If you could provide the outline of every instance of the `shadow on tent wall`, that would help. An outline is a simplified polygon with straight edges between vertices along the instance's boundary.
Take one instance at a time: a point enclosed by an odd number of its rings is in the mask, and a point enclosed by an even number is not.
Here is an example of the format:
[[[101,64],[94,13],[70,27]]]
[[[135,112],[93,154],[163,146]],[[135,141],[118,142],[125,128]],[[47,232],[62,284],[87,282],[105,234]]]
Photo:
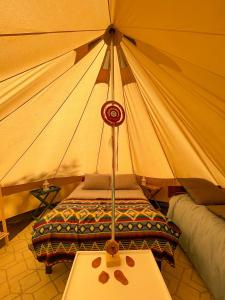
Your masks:
[[[80,181],[81,176],[73,176],[73,174],[77,174],[79,169],[79,165],[74,161],[72,163],[68,165],[64,164],[61,165],[60,170],[60,174],[66,174],[66,176],[59,176],[55,178],[48,178],[52,175],[46,172],[43,172],[37,175],[33,175],[31,174],[20,178],[16,181],[12,182],[11,181],[9,186],[2,187],[2,191],[4,196],[24,191],[29,191],[36,188],[42,187],[43,181],[47,178],[50,184],[53,185],[59,185],[59,186],[77,181],[77,177]]]

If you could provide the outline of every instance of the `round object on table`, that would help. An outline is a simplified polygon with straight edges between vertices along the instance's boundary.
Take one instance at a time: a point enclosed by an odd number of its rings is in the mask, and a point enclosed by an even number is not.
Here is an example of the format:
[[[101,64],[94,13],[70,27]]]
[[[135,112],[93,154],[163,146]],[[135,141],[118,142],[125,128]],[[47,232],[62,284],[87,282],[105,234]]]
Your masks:
[[[109,279],[109,274],[107,273],[108,272],[102,271],[99,276],[99,281],[103,284],[105,284]]]
[[[101,114],[103,119],[105,123],[109,125],[109,126],[116,127],[120,126],[123,122],[125,118],[125,112],[122,106],[122,105],[115,101],[108,101],[104,103],[101,109]]]
[[[135,266],[135,262],[133,258],[129,256],[126,256],[126,264],[131,267],[134,267]]]
[[[98,268],[101,264],[101,257],[98,257],[92,261],[92,267],[94,268]]]
[[[114,273],[114,277],[124,285],[128,285],[129,282],[128,281],[124,274],[121,270],[115,270]]]

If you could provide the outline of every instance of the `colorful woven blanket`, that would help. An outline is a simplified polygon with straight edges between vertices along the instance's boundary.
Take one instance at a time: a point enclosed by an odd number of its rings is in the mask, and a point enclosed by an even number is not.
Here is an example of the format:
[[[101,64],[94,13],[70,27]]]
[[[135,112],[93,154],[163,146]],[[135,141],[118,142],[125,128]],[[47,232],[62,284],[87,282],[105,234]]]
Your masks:
[[[66,199],[44,217],[35,223],[33,229],[31,249],[35,255],[39,262],[43,262],[48,266],[64,261],[72,261],[77,251],[86,250],[104,250],[106,240],[110,239],[111,235],[111,204],[109,200],[100,199],[98,200],[88,200]],[[116,200],[116,239],[119,243],[120,249],[151,249],[157,260],[161,260],[166,259],[172,266],[174,263],[174,252],[181,232],[177,226],[159,211],[154,210],[147,200]]]

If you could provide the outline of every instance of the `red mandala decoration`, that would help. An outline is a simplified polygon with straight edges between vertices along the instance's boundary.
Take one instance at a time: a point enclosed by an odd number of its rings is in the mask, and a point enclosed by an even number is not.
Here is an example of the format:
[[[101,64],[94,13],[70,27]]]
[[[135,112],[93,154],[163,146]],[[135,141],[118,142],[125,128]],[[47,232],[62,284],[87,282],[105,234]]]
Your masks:
[[[110,126],[115,127],[116,127],[122,124],[125,118],[125,113],[123,108],[118,102],[114,101],[106,101],[108,102],[104,103],[101,109],[101,114],[104,121],[106,123]]]

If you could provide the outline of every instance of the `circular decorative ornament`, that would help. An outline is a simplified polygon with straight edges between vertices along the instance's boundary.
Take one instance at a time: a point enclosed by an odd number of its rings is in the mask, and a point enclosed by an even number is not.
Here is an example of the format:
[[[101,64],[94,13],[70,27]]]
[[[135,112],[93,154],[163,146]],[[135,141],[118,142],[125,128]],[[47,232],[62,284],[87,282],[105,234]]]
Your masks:
[[[125,113],[123,108],[122,105],[115,101],[106,101],[108,102],[104,103],[101,109],[101,114],[104,121],[106,123],[110,126],[115,127],[116,127],[120,126],[123,122],[125,118]]]

